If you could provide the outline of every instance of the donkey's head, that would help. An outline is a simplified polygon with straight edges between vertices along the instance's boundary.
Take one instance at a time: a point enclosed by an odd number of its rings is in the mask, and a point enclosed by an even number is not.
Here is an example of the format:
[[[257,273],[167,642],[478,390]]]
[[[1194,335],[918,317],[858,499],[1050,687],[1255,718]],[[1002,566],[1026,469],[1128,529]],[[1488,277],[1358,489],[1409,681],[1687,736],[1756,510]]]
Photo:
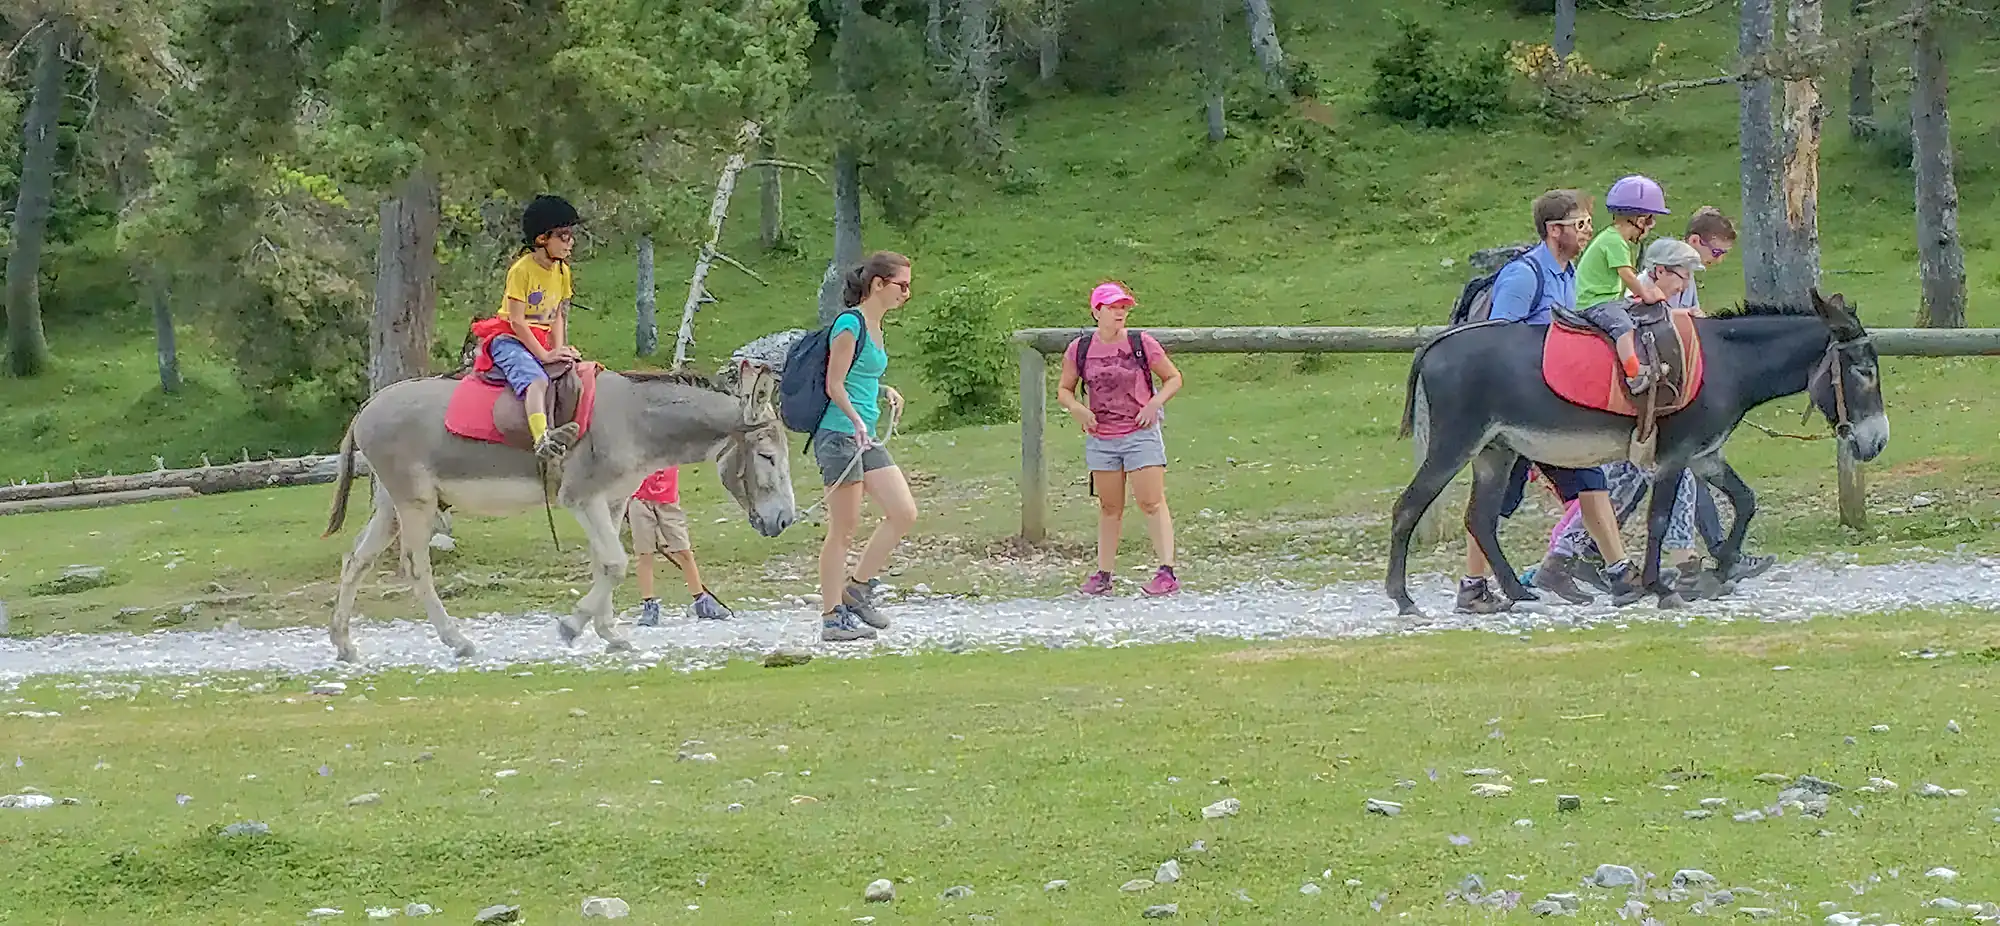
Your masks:
[[[762,535],[773,538],[799,519],[789,468],[788,433],[771,402],[778,378],[767,366],[746,362],[738,364],[733,390],[741,401],[741,426],[730,432],[716,458],[718,474],[725,489],[743,508],[753,527]]]
[[[1808,383],[1810,398],[1857,460],[1866,462],[1878,456],[1887,445],[1891,433],[1882,392],[1878,353],[1858,317],[1858,312],[1838,293],[1824,299],[1816,288],[1812,292],[1815,313],[1827,325],[1831,338],[1826,359]]]

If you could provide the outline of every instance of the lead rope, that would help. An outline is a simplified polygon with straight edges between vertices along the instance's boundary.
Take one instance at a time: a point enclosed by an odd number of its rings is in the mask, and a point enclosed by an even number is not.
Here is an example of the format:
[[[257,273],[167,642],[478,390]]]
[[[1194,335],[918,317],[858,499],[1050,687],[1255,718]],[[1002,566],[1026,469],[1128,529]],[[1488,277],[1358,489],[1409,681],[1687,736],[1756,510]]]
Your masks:
[[[832,486],[827,486],[819,500],[799,514],[800,520],[822,507],[830,498],[832,491],[841,484],[860,462],[867,449],[860,447],[857,439],[857,452],[842,471],[840,476]],[[892,405],[889,423],[881,439],[874,443],[878,446],[886,446],[893,437],[900,419],[902,409],[899,403]]]

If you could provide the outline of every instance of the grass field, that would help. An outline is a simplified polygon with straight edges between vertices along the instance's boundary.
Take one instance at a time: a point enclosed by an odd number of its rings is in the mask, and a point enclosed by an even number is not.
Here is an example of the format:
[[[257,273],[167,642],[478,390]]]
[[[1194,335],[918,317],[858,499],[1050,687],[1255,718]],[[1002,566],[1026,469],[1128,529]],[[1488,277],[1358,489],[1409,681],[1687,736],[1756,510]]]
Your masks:
[[[1907,923],[1923,920],[1927,899],[2000,900],[2000,757],[1992,706],[2000,637],[1985,614],[1902,613],[1790,626],[1655,626],[1508,637],[1469,633],[1359,641],[958,655],[821,662],[783,671],[740,666],[696,675],[563,670],[353,679],[341,697],[308,696],[309,677],[30,684],[6,710],[60,711],[60,718],[0,717],[15,763],[0,768],[0,794],[30,786],[81,804],[0,813],[9,876],[0,886],[0,921],[11,923],[296,923],[312,907],[346,910],[427,902],[458,923],[488,904],[520,904],[529,923],[575,922],[584,896],[620,896],[640,923],[925,922],[1122,922],[1170,901],[1188,922],[1355,922],[1381,916],[1422,924],[1489,921],[1445,897],[1469,872],[1530,902],[1577,886],[1601,864],[1629,865],[1660,889],[1678,868],[1705,869],[1737,892],[1734,904],[1784,910],[1783,922],[1819,922],[1821,901]],[[1844,786],[1822,819],[1789,810],[1757,824],[1730,815],[1777,804],[1772,774],[1817,776]],[[1627,895],[1585,889],[1582,922],[1608,922]],[[1133,895],[1118,888],[1172,858],[1184,877]],[[1681,922],[1700,892],[1672,902],[1641,894],[1662,922]],[[863,904],[862,887],[877,877],[898,882],[894,905]],[[224,839],[218,828],[247,819],[269,824],[268,837]],[[1683,817],[1706,797],[1729,802],[1709,820]],[[1238,815],[1205,820],[1201,808],[1233,796]],[[1364,813],[1369,797],[1401,802],[1395,818]],[[1924,783],[1969,791],[1965,797],[1918,798]],[[1473,797],[1480,780],[1511,785],[1508,796]],[[1557,794],[1580,795],[1580,811],[1557,813]],[[1873,776],[1894,780],[1895,790],[1860,794]],[[1936,865],[1958,871],[1955,882],[1923,877]],[[938,901],[955,884],[974,888],[968,899]]]

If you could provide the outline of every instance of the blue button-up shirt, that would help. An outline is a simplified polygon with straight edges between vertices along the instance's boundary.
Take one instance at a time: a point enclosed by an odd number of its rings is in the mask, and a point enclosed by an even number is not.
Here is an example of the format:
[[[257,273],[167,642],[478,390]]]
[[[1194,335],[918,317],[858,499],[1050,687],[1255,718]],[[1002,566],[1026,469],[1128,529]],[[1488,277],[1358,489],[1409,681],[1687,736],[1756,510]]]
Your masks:
[[[1526,253],[1523,259],[1512,262],[1500,271],[1493,285],[1489,317],[1493,319],[1521,321],[1531,324],[1551,324],[1554,309],[1575,309],[1576,285],[1574,263],[1560,266],[1544,242]],[[1540,304],[1535,304],[1536,274],[1540,274],[1542,293]]]

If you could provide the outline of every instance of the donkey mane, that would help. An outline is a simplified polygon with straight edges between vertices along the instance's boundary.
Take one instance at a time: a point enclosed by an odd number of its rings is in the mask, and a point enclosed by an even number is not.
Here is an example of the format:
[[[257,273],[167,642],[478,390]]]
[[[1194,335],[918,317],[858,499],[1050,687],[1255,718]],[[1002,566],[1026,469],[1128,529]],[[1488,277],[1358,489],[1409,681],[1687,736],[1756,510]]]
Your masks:
[[[1790,316],[1811,317],[1817,314],[1811,306],[1773,303],[1758,303],[1742,302],[1733,307],[1724,309],[1711,313],[1710,317],[1718,319],[1749,317],[1779,317]]]
[[[617,371],[617,375],[636,383],[667,383],[703,389],[727,395],[734,395],[731,391],[708,377],[695,372],[664,370],[653,370],[649,371]]]

